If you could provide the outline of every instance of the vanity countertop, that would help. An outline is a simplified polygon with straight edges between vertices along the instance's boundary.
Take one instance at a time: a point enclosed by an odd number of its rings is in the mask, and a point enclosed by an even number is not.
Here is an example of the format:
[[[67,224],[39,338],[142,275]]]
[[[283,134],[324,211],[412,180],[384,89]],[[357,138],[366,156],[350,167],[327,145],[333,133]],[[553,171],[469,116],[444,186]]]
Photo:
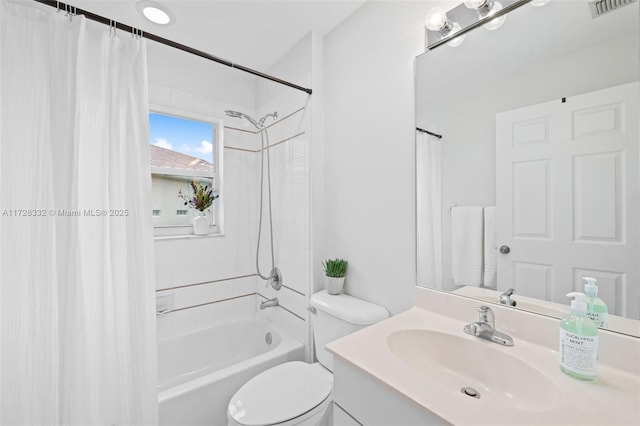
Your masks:
[[[640,366],[631,372],[618,367],[640,364],[640,339],[622,335],[601,339],[601,343],[615,344],[620,351],[617,356],[624,359],[622,363],[611,365],[600,363],[598,367],[598,379],[594,382],[586,382],[572,378],[560,371],[557,347],[557,335],[550,339],[528,338],[527,333],[516,334],[512,331],[534,328],[549,330],[549,323],[540,325],[540,321],[559,321],[522,312],[502,315],[505,311],[496,307],[496,330],[509,332],[514,341],[514,346],[506,347],[466,334],[462,330],[466,322],[440,312],[435,312],[417,304],[414,308],[331,343],[327,347],[331,352],[449,422],[458,425],[492,424],[549,425],[640,425]],[[477,399],[462,394],[460,388],[471,384],[462,379],[457,387],[414,369],[402,361],[392,352],[387,343],[390,335],[400,330],[429,330],[453,335],[461,339],[469,339],[478,345],[491,345],[491,350],[502,351],[531,366],[554,384],[555,396],[547,401],[545,407],[528,405],[507,394],[508,405],[502,399],[500,405],[489,397]],[[465,298],[424,289],[415,291],[430,291],[436,294],[422,294],[417,299],[425,300],[429,298],[458,297],[465,312],[470,309],[469,318],[473,321],[475,302]],[[503,370],[502,374],[509,375],[512,386],[535,386],[529,379],[516,371]],[[515,328],[506,326],[506,319],[518,318],[519,326]],[[479,359],[478,364],[491,363],[492,359]],[[459,303],[448,299],[447,303]],[[609,350],[608,358],[613,359]]]

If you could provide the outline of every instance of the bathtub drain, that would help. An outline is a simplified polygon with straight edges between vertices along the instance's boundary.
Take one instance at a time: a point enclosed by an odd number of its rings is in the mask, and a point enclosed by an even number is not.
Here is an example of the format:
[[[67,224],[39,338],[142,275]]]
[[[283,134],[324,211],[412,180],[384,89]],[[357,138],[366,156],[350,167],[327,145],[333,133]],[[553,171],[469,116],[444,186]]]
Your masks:
[[[267,344],[267,345],[271,345],[272,341],[272,334],[269,332],[267,332],[265,336],[265,340]]]

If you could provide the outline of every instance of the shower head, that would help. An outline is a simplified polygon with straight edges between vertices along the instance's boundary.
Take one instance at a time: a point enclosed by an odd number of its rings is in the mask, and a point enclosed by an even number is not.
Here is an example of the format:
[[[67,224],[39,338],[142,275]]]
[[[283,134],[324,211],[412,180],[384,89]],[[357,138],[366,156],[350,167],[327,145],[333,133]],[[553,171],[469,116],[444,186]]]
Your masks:
[[[274,118],[273,119],[273,120],[277,120],[278,116],[277,110],[276,112],[267,114],[260,119],[259,124],[261,126],[263,126],[266,119],[270,117]]]
[[[272,117],[275,121],[278,116],[277,112],[269,113],[264,116],[257,122],[251,117],[244,113],[231,110],[226,110],[225,112],[227,116],[237,118],[245,118],[258,129],[262,129],[264,127],[264,123],[267,118]]]
[[[239,118],[243,115],[239,112],[230,110],[225,110],[225,114],[228,116],[236,118]]]
[[[255,120],[246,114],[240,112],[229,110],[225,110],[225,114],[230,117],[239,118],[244,118],[246,119],[257,128],[261,127]]]

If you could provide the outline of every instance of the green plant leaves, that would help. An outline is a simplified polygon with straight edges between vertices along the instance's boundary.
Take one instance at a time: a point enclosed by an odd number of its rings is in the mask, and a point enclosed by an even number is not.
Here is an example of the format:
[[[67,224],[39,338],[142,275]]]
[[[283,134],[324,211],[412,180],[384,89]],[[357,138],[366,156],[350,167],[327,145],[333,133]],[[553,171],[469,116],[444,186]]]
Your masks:
[[[325,271],[325,275],[329,277],[344,277],[346,274],[348,263],[345,259],[328,259],[322,262],[323,267]]]

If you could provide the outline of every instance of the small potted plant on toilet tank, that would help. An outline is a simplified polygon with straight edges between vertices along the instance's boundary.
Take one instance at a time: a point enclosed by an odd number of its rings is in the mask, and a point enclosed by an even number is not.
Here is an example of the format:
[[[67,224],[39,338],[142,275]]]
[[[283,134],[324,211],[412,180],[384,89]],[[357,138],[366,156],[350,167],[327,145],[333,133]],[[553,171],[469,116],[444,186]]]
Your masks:
[[[342,293],[348,262],[343,259],[328,259],[321,263],[325,271],[325,286],[328,294],[337,295]]]

